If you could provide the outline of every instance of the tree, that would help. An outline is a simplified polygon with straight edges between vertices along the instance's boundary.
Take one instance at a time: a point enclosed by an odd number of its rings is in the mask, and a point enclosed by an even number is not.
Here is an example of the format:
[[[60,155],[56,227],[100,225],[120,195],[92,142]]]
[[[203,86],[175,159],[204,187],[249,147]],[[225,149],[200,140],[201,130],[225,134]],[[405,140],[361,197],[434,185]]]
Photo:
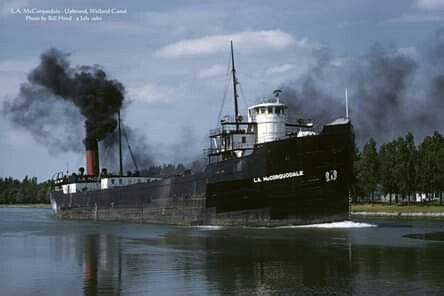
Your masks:
[[[416,191],[416,170],[415,166],[417,155],[417,150],[414,141],[413,135],[409,132],[405,137],[399,137],[394,141],[395,149],[395,170],[394,174],[397,187],[403,198],[407,197],[407,202],[410,203],[410,195]]]
[[[362,190],[365,196],[371,196],[371,201],[374,202],[374,193],[378,180],[378,169],[379,165],[378,156],[376,148],[376,143],[374,139],[370,138],[368,142],[364,145],[361,159],[359,161],[359,175],[357,176],[358,180],[359,186]]]
[[[396,179],[395,175],[396,169],[395,165],[396,163],[396,152],[395,145],[394,141],[381,145],[379,156],[379,172],[380,180],[384,194],[389,194],[390,204],[392,203],[392,194],[398,192],[397,185],[395,181]],[[396,203],[398,202],[397,195],[395,195]]]
[[[362,184],[359,182],[361,171],[361,154],[358,147],[355,145],[354,149],[353,162],[353,172],[352,176],[351,189],[353,199],[356,203],[358,197],[360,196],[364,196],[363,190],[361,187]]]
[[[440,193],[440,203],[442,206],[442,193],[444,190],[444,139],[442,135],[435,131],[433,136],[427,136],[419,146],[417,166],[416,164],[418,173],[417,178],[418,186],[421,191],[425,193]]]
[[[49,201],[48,195],[50,187],[50,182],[40,183],[37,182],[37,178],[34,177],[30,178],[27,175],[22,181],[15,179],[11,177],[7,178],[0,178],[0,203],[3,204],[26,203],[32,203],[39,202],[48,203]]]

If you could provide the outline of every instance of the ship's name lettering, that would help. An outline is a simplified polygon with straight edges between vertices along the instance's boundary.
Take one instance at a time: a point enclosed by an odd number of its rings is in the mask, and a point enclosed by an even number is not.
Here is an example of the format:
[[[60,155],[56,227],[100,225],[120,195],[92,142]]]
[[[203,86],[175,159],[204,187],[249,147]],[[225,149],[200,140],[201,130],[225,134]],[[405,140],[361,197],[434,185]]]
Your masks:
[[[279,174],[271,175],[270,176],[258,177],[253,178],[253,182],[255,183],[266,182],[272,181],[285,179],[290,178],[292,178],[305,175],[303,171],[294,171],[296,172],[291,172]]]

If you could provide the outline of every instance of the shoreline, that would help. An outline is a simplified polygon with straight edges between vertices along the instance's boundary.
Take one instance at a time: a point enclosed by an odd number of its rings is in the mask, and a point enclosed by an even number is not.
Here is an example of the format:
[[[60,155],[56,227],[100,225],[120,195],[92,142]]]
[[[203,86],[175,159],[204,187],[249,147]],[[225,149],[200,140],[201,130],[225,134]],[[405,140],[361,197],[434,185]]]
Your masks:
[[[47,209],[51,208],[51,204],[0,204],[0,208],[49,208]]]
[[[444,218],[444,206],[434,205],[431,204],[427,205],[420,204],[402,205],[393,204],[393,205],[377,203],[371,204],[365,203],[367,204],[352,204],[351,211],[351,215],[356,216],[368,216],[391,217],[440,217]]]
[[[351,216],[364,216],[387,217],[425,217],[444,218],[444,207],[438,211],[435,209],[427,209],[428,206],[422,206],[422,209],[418,211],[414,211],[406,205],[404,209],[399,209],[399,206],[381,205],[367,205],[363,206],[359,205],[357,206],[352,206]],[[0,204],[0,208],[27,208],[50,209],[52,204]]]
[[[444,212],[374,212],[360,211],[356,212],[352,211],[351,214],[353,216],[368,216],[389,217],[436,217],[440,218],[440,217],[444,218]]]

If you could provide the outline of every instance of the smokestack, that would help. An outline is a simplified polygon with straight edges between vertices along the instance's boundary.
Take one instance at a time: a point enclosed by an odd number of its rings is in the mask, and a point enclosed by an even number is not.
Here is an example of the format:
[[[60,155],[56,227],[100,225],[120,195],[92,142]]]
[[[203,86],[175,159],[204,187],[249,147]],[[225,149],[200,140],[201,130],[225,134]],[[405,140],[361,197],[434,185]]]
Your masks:
[[[85,140],[85,144],[86,152],[85,156],[86,158],[86,174],[89,176],[98,176],[99,174],[99,160],[98,145],[97,140],[93,139],[87,139],[89,140]]]

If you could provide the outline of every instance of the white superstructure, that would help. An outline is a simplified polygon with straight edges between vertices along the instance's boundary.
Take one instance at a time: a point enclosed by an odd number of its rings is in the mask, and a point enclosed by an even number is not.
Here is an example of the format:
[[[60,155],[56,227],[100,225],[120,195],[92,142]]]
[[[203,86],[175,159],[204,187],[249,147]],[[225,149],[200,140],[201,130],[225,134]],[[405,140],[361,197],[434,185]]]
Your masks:
[[[274,141],[285,138],[286,136],[287,110],[287,106],[279,102],[277,98],[275,102],[261,103],[248,108],[248,122],[255,122],[257,127],[256,132],[257,137],[256,142],[257,144]]]
[[[225,116],[223,120],[221,120],[219,128],[210,131],[210,147],[207,152],[210,162],[215,162],[235,157],[237,158],[250,155],[253,151],[256,144],[260,144],[270,142],[282,140],[291,137],[303,137],[317,135],[311,129],[313,125],[312,121],[299,119],[296,123],[288,123],[288,106],[280,102],[279,98],[280,90],[274,92],[275,97],[267,99],[262,102],[248,107],[248,121],[242,121],[242,116],[238,116],[238,120],[229,116]]]
[[[137,176],[109,176],[101,178],[90,179],[79,176],[76,181],[69,182],[69,180],[67,179],[59,181],[58,185],[56,181],[55,191],[61,191],[65,194],[70,194],[83,192],[90,191],[108,189],[115,187],[126,186],[134,184],[143,183],[148,183],[153,181],[160,180],[160,178],[147,177]]]
[[[115,187],[133,185],[131,184],[143,183],[147,183],[152,181],[159,180],[159,178],[146,177],[136,176],[113,176],[111,177],[107,177],[103,178],[100,180],[101,184],[100,189],[107,189]]]
[[[96,190],[100,189],[100,183],[98,182],[73,182],[75,183],[63,184],[61,187],[64,194],[78,193],[80,192]]]

